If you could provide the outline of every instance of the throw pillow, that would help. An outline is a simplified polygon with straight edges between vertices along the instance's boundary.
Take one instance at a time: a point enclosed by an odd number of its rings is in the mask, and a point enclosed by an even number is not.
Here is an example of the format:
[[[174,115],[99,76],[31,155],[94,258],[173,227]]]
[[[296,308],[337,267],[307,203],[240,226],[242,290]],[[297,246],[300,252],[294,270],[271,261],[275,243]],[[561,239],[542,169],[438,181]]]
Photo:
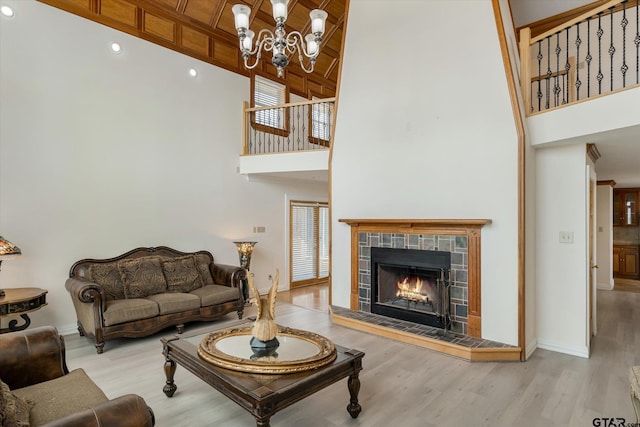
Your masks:
[[[93,264],[88,267],[89,276],[89,280],[101,286],[105,292],[107,301],[114,300],[125,299],[124,288],[118,267],[116,261],[111,263],[99,264]]]
[[[211,273],[209,269],[209,259],[206,255],[200,254],[196,254],[195,257],[198,270],[202,278],[204,285],[213,285],[214,283]]]
[[[29,427],[29,413],[34,404],[33,402],[15,396],[10,390],[9,386],[0,380],[0,426]]]
[[[124,294],[126,299],[141,298],[167,291],[167,284],[162,269],[160,256],[149,256],[145,257],[123,260],[118,262],[118,267],[124,287]]]
[[[172,258],[167,258],[162,261],[162,266],[167,283],[169,292],[189,292],[203,286],[203,281],[196,266],[196,258],[192,255]]]

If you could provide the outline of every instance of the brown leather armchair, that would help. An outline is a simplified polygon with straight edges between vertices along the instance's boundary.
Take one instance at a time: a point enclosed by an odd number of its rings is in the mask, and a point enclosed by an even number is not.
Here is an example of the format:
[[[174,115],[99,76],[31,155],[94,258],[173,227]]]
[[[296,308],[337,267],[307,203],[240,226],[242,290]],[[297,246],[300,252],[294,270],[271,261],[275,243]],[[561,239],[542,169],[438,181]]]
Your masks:
[[[134,427],[155,426],[154,414],[142,397],[132,394],[126,395],[110,400],[82,369],[76,369],[70,372],[66,366],[64,340],[54,327],[41,327],[0,335],[0,379],[8,385],[14,396],[27,400],[33,403],[29,413],[30,426],[76,426],[88,427],[97,426]]]

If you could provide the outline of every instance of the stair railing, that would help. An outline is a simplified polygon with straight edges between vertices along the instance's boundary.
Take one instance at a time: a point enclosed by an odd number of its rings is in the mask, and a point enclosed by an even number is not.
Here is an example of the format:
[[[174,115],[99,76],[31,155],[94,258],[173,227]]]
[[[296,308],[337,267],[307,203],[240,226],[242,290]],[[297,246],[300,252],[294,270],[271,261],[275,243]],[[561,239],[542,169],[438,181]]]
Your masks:
[[[532,38],[530,28],[525,28],[520,31],[521,86],[527,115],[550,110],[591,98],[631,88],[640,85],[640,14],[637,0],[611,0],[560,25]]]
[[[242,155],[247,155],[281,153],[315,150],[328,150],[332,139],[332,129],[335,107],[335,97],[317,100],[305,101],[265,107],[250,107],[247,102],[243,102],[243,136]]]

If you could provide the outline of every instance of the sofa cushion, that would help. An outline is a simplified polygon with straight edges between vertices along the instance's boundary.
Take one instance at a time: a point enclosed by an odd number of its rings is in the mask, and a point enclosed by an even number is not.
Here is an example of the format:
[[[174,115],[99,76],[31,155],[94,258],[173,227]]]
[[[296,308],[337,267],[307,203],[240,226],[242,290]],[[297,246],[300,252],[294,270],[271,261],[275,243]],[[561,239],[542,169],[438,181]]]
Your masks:
[[[118,262],[118,267],[124,287],[124,293],[126,298],[143,298],[147,296],[167,291],[167,283],[162,268],[160,256],[150,256],[138,258],[122,260]]]
[[[11,392],[9,386],[0,380],[0,426],[29,427],[29,416],[30,410],[33,406],[33,402],[27,399],[18,396]]]
[[[203,280],[204,285],[213,285],[214,283],[213,278],[210,271],[210,260],[206,255],[202,254],[197,254],[195,255],[197,267]]]
[[[102,391],[86,374],[83,369],[76,369],[66,375],[54,379],[15,390],[16,395],[33,401],[34,405],[30,412],[30,421],[32,425],[41,425],[64,417],[109,400]]]
[[[162,260],[162,268],[166,279],[168,292],[189,292],[203,286],[203,281],[201,275],[196,266],[196,258],[192,255],[172,258],[167,258]]]
[[[105,310],[103,314],[105,326],[111,326],[117,324],[149,318],[157,316],[159,313],[159,309],[157,303],[148,299],[138,299],[134,298],[132,299],[116,300],[107,302]]]
[[[190,292],[190,294],[197,295],[200,299],[202,307],[214,305],[239,299],[240,297],[238,289],[230,287],[218,285],[208,285]]]
[[[147,299],[154,301],[158,306],[160,315],[165,314],[188,311],[200,308],[200,299],[198,296],[187,293],[164,293],[162,294],[158,294],[147,297]]]
[[[93,282],[101,286],[105,292],[107,300],[121,299],[125,299],[124,288],[117,262],[111,262],[113,263],[97,264],[91,264],[88,268],[89,275],[88,279]]]

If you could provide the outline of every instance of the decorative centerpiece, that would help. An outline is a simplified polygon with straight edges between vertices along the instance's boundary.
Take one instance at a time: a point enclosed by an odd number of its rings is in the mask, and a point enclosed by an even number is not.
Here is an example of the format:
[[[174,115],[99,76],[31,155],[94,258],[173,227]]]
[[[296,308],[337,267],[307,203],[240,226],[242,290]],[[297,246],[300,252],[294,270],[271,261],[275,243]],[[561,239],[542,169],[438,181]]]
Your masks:
[[[251,329],[252,337],[250,343],[252,349],[257,356],[273,356],[273,352],[279,347],[279,342],[276,336],[279,328],[275,322],[275,315],[276,297],[279,279],[279,270],[276,270],[275,279],[266,297],[262,298],[254,284],[251,274],[247,274],[247,278],[251,297],[249,301],[256,304],[257,308],[257,314],[256,319]]]
[[[275,279],[266,297],[261,297],[254,284],[251,275],[247,274],[249,288],[252,294],[250,301],[255,302],[257,307],[257,315],[253,325],[234,327],[207,334],[199,344],[198,353],[201,358],[212,364],[228,369],[245,372],[265,374],[281,374],[299,372],[315,369],[330,363],[335,359],[337,354],[334,344],[323,336],[310,332],[277,325],[275,321],[276,296],[280,272],[276,270]],[[282,339],[282,343],[278,340],[277,335]]]

